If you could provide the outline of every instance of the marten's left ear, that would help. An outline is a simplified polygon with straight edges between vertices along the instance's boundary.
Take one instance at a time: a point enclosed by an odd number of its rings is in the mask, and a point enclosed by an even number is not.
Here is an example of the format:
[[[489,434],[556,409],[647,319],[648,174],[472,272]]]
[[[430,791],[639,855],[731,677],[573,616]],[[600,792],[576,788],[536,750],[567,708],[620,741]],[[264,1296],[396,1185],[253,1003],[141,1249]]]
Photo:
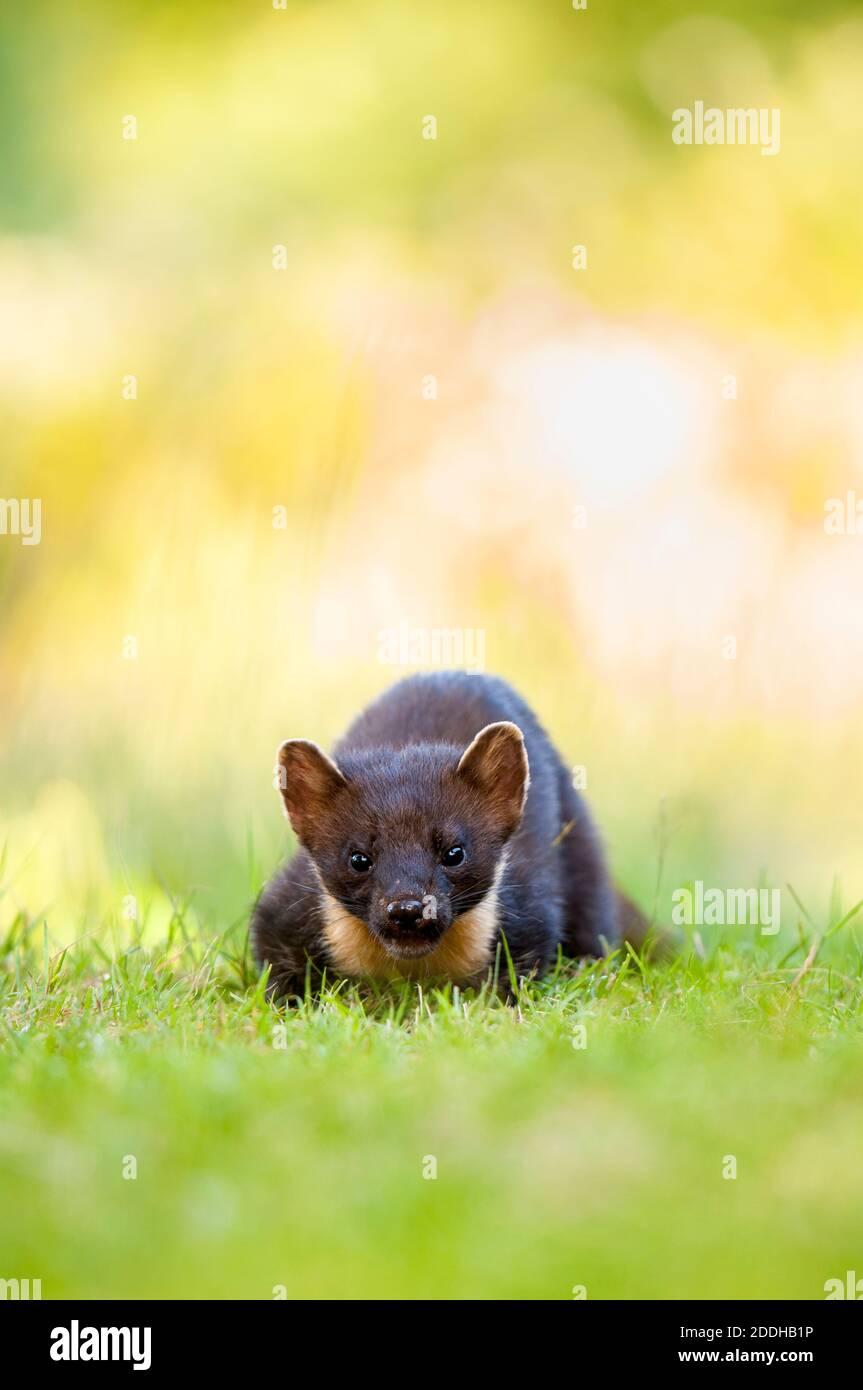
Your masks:
[[[517,827],[523,811],[529,784],[529,765],[522,732],[513,722],[490,723],[478,733],[459,761],[457,773],[482,794],[504,837],[509,837]]]

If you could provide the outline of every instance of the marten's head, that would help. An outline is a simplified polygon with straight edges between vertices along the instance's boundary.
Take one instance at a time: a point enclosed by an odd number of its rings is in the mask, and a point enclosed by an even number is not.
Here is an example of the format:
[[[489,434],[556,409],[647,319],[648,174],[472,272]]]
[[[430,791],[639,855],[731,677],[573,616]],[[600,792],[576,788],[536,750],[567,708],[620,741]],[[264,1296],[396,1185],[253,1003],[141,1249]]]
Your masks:
[[[466,749],[442,744],[416,744],[397,749],[382,748],[338,754],[338,765],[311,741],[289,739],[278,750],[277,782],[291,826],[313,861],[322,884],[331,923],[338,928],[340,913],[356,935],[358,922],[368,935],[370,946],[397,962],[427,956],[442,944],[450,928],[486,898],[496,881],[507,843],[521,819],[529,781],[528,762],[521,731],[512,723],[499,721],[483,728]],[[352,946],[361,965],[365,942]]]

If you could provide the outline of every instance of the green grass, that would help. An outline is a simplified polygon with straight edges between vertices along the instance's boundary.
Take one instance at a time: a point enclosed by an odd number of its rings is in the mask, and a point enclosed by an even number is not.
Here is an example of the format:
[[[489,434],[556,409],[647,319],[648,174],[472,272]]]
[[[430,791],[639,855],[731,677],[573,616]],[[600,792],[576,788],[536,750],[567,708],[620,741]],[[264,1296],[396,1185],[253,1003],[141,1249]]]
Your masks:
[[[855,920],[801,921],[796,938],[773,941],[745,932],[689,944],[673,962],[647,967],[630,955],[525,985],[516,1008],[489,993],[336,987],[286,1014],[270,1007],[246,957],[243,923],[214,938],[187,905],[175,905],[166,939],[153,946],[143,930],[107,926],[58,953],[41,922],[18,917],[0,948],[0,1277],[42,1278],[43,1297],[268,1298],[282,1284],[289,1298],[570,1298],[577,1284],[592,1298],[823,1297],[824,1280],[863,1267],[863,1209],[859,1200],[863,1110],[863,988]],[[722,1178],[726,1155],[737,1160],[737,1180]],[[127,1155],[138,1162],[134,1181],[122,1176]],[[430,1155],[437,1163],[437,1179],[423,1178]]]

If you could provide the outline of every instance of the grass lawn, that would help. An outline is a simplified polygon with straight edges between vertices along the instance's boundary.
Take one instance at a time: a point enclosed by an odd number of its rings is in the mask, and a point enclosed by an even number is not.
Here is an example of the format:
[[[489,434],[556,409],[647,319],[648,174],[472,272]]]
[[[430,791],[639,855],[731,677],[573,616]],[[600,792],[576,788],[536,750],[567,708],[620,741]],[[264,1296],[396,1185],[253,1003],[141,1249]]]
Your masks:
[[[569,964],[548,981],[524,986],[517,1009],[486,995],[398,987],[376,995],[343,986],[286,1014],[270,1007],[244,956],[243,923],[219,938],[180,904],[161,943],[108,926],[53,954],[41,922],[18,919],[0,949],[2,1016],[0,1070],[0,1277],[41,1278],[43,1297],[272,1298],[281,1285],[287,1298],[570,1298],[578,1285],[592,1298],[746,1297],[821,1298],[825,1281],[863,1268],[861,951],[854,922],[800,920],[796,938],[766,939],[747,932],[692,943],[673,963],[646,967],[629,955],[578,970]]]

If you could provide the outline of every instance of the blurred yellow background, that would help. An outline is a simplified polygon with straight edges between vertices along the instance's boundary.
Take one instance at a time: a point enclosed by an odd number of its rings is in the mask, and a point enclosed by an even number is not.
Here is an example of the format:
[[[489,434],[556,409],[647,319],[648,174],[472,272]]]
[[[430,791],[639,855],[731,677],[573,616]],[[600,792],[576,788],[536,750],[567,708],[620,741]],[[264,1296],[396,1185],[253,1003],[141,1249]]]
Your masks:
[[[862,893],[863,534],[827,534],[824,503],[863,489],[863,101],[863,18],[854,3],[690,6],[424,2],[86,3],[39,3],[0,20],[0,301],[1,497],[42,499],[41,543],[0,535],[0,842],[6,853],[1,917],[44,914],[56,939],[120,918],[129,893],[158,919],[164,889],[192,900],[214,929],[240,917],[288,841],[270,782],[275,745],[289,735],[330,742],[364,701],[412,666],[382,660],[382,633],[449,631],[483,641],[485,668],[511,679],[532,703],[586,783],[620,878],[667,917],[673,887],[693,877],[742,885],[765,874],[823,908],[837,878],[847,903]],[[671,112],[694,102],[781,110],[782,150],[674,145]]]

